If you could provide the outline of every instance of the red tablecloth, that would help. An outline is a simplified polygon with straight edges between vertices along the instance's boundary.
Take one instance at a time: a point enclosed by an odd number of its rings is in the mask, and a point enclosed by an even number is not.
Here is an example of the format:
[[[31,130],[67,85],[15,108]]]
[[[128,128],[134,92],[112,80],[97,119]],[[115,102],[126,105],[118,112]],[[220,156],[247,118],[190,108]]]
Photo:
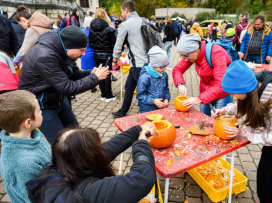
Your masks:
[[[131,116],[115,119],[114,123],[122,132],[136,125],[140,125],[147,121],[145,116],[154,113],[162,114],[164,120],[169,120],[173,125],[182,127],[182,129],[177,129],[177,137],[174,143],[169,148],[163,149],[152,149],[156,162],[155,166],[158,173],[164,177],[168,178],[176,176],[216,158],[238,149],[250,143],[247,139],[240,136],[236,137],[237,142],[232,140],[231,142],[217,139],[213,136],[208,137],[195,135],[188,136],[188,127],[201,123],[201,119],[205,119],[206,123],[212,124],[214,120],[199,111],[192,108],[189,112],[178,112],[173,106],[168,108]],[[214,134],[213,128],[209,126],[209,130]],[[172,160],[171,165],[169,165],[169,160]]]
[[[256,67],[255,69],[256,70],[252,72],[256,73],[254,72],[260,72],[265,69],[269,71],[272,71],[272,65],[264,64],[263,64],[261,68]]]

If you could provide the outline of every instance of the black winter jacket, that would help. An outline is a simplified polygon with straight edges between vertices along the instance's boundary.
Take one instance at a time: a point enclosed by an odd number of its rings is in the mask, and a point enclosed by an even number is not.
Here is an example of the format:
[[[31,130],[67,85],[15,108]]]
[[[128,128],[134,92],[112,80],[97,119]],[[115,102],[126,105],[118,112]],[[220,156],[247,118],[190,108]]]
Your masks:
[[[7,18],[3,15],[0,15],[0,49],[5,52],[11,56],[13,52],[13,55],[16,55],[19,50],[19,45],[17,37],[11,24]]]
[[[140,126],[136,126],[110,139],[109,141],[102,144],[108,154],[111,161],[112,161],[122,152],[132,145],[132,157],[134,162],[130,169],[130,172],[124,175],[113,176],[100,179],[93,177],[88,178],[78,185],[77,190],[80,195],[84,199],[86,203],[116,203],[120,202],[125,203],[136,203],[149,193],[155,182],[155,178],[154,171],[150,163],[143,161],[135,161],[136,158],[140,156],[146,156],[154,163],[154,157],[148,142],[144,140],[138,140],[139,134],[142,130]],[[39,201],[39,195],[36,193],[40,186],[38,177],[26,183],[29,198],[32,203],[50,203],[71,202],[75,203],[74,199],[74,195],[69,186],[57,186],[64,182],[62,175],[58,171],[53,169],[47,177],[43,180],[46,189],[44,192],[44,201]]]
[[[18,23],[15,18],[10,18],[9,20],[14,30],[14,32],[15,32],[18,39],[19,45],[22,46],[24,39],[26,30],[24,30],[24,28],[20,25]]]
[[[168,24],[165,26],[164,33],[163,43],[167,41],[173,41],[175,38],[175,29],[173,25],[174,24]]]
[[[112,57],[113,51],[114,46],[116,42],[116,37],[114,28],[110,27],[108,23],[105,21],[101,19],[93,19],[91,23],[89,34],[89,44],[93,50],[94,52],[93,57],[97,59],[107,59],[108,57]]]
[[[90,71],[82,71],[77,67],[76,62],[68,58],[64,47],[59,36],[60,29],[55,29],[44,32],[38,39],[38,43],[29,51],[24,59],[19,85],[19,89],[30,91],[36,95],[42,109],[55,108],[61,105],[63,100],[64,96],[69,96],[76,95],[91,89],[98,85],[99,81],[96,75],[90,73]]]

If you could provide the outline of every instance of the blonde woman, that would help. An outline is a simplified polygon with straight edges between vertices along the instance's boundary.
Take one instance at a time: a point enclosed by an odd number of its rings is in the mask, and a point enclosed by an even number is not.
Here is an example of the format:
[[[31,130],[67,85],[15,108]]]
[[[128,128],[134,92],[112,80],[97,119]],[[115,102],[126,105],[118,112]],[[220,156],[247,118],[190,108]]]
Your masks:
[[[112,59],[113,49],[116,42],[116,40],[115,29],[110,26],[111,25],[111,21],[108,16],[106,12],[103,8],[97,8],[95,12],[95,19],[91,22],[89,34],[89,44],[90,46],[93,50],[93,57],[96,65],[100,65],[101,63],[104,67],[105,66],[107,61],[108,60],[107,66],[108,65],[109,66],[109,70],[112,70]],[[110,73],[106,79],[99,82],[99,86],[101,91],[101,101],[109,102],[114,100],[117,98],[112,94],[111,85],[111,75]]]

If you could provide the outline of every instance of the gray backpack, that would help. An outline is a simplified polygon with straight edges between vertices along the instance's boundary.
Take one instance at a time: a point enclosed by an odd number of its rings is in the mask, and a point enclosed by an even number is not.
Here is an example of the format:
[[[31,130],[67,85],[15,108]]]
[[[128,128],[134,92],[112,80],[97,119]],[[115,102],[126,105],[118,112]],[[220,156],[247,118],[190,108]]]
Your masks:
[[[142,19],[141,32],[144,40],[146,52],[147,54],[148,52],[152,47],[156,45],[162,48],[163,48],[163,45],[161,36],[156,26],[151,23],[148,22],[148,20],[142,17]]]

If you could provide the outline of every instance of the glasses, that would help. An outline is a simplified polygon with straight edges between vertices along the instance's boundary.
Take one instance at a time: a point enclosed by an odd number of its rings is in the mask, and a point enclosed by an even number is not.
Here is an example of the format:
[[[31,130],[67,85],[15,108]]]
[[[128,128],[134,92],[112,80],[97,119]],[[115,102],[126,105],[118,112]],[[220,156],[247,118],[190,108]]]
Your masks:
[[[168,63],[165,65],[158,68],[163,69],[169,65],[169,63]]]
[[[181,56],[179,56],[183,59],[189,59],[189,58],[191,54],[190,52],[189,55],[187,57]]]

